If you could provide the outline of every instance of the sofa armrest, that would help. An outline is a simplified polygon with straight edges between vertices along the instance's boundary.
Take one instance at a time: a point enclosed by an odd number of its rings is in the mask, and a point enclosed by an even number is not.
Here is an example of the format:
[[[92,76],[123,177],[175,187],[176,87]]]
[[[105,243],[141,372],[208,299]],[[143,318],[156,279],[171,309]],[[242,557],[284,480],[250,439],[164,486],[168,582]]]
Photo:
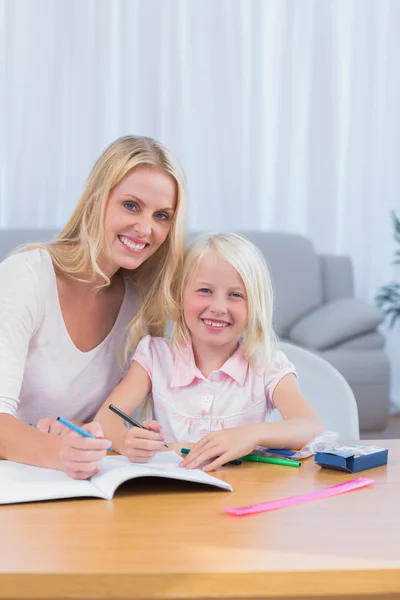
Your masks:
[[[321,267],[321,272],[322,288],[324,303],[326,303],[343,298],[350,298],[354,296],[354,284],[352,263],[350,257],[346,256],[328,255],[320,255]]]
[[[316,350],[325,350],[349,339],[373,330],[383,322],[383,316],[376,308],[359,299],[353,298],[346,298],[326,304],[304,317],[293,326],[289,333],[290,340],[301,346]]]

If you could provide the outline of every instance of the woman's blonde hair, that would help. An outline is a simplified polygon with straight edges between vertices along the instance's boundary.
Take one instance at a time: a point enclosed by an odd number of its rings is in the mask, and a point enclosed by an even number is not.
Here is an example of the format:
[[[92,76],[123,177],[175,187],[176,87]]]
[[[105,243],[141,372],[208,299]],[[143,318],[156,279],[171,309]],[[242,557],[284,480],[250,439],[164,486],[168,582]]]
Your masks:
[[[248,318],[246,328],[243,335],[243,343],[244,355],[253,369],[263,372],[269,365],[276,338],[272,327],[273,305],[273,294],[271,281],[268,268],[263,256],[256,246],[243,236],[232,233],[205,234],[190,245],[185,254],[183,267],[180,277],[175,286],[173,296],[175,301],[174,322],[171,338],[173,345],[177,348],[181,348],[190,342],[190,332],[185,321],[183,311],[183,294],[189,278],[194,273],[203,257],[211,252],[215,252],[235,269],[242,279],[246,292],[248,307]]]
[[[126,136],[118,139],[109,146],[98,159],[91,172],[82,195],[68,223],[51,243],[43,244],[29,244],[24,250],[41,247],[50,253],[56,270],[79,281],[94,282],[99,275],[104,281],[104,285],[108,285],[110,281],[106,274],[100,268],[98,260],[103,253],[108,251],[104,228],[104,221],[108,198],[113,189],[132,169],[142,167],[160,169],[175,180],[177,191],[176,206],[169,233],[165,241],[157,251],[136,269],[132,271],[120,269],[122,275],[136,283],[142,298],[141,308],[131,324],[130,329],[131,345],[135,346],[145,332],[156,336],[163,335],[172,300],[170,292],[174,280],[181,267],[186,235],[186,215],[187,195],[185,178],[179,163],[163,145],[149,137]]]

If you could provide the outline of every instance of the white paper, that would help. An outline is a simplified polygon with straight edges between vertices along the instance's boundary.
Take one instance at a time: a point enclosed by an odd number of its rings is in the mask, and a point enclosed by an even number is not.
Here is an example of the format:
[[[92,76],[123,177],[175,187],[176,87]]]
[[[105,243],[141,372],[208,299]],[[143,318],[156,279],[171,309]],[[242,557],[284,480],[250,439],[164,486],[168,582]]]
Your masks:
[[[88,496],[101,497],[101,492],[94,487],[89,480],[74,480],[63,472],[57,470],[31,466],[19,463],[4,460],[0,460],[0,504],[27,502],[35,501]]]

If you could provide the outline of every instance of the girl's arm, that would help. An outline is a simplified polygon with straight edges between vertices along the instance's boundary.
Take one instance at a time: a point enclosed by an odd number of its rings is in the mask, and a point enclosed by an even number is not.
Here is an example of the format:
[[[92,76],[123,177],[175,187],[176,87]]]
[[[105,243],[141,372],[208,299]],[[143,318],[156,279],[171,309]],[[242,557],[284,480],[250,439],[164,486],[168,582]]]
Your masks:
[[[96,420],[100,423],[106,437],[110,439],[114,450],[128,457],[133,462],[146,462],[158,451],[163,449],[164,440],[160,432],[161,426],[154,421],[147,421],[143,422],[144,429],[134,427],[128,429],[121,418],[108,408],[111,403],[128,415],[132,415],[144,401],[151,391],[151,380],[146,370],[137,362],[133,360],[126,376],[115,389],[97,413]]]
[[[255,424],[255,433],[258,445],[269,447],[282,448],[299,449],[311,441],[314,437],[322,432],[323,428],[323,424],[316,413],[301,392],[298,384],[297,377],[293,374],[288,374],[282,378],[280,382],[276,385],[273,395],[274,402],[282,417],[282,421],[271,423],[265,423]]]
[[[253,451],[257,445],[278,448],[299,449],[310,441],[323,430],[323,425],[315,412],[301,393],[295,375],[291,373],[284,376],[275,387],[273,398],[275,405],[281,414],[284,420],[279,422],[265,422],[241,426],[210,433],[196,443],[188,456],[180,465],[182,467],[195,468],[209,460],[213,461],[204,467],[204,471],[210,471],[234,459],[239,458]]]

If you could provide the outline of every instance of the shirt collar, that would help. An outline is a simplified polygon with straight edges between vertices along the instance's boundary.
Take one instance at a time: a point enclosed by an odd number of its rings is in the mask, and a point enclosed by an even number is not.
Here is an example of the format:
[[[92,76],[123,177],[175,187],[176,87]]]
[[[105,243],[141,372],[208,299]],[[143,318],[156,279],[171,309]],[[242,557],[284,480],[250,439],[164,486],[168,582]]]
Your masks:
[[[185,387],[191,384],[195,378],[205,379],[203,375],[197,367],[195,363],[192,345],[190,344],[181,349],[176,351],[171,383],[171,387]],[[241,387],[245,386],[244,385],[247,374],[249,365],[245,358],[241,343],[236,351],[222,366],[219,370],[234,380]]]
[[[248,372],[249,364],[245,358],[242,344],[240,344],[238,348],[234,354],[229,358],[219,370],[227,375],[233,379],[240,387],[244,387],[245,380]]]

